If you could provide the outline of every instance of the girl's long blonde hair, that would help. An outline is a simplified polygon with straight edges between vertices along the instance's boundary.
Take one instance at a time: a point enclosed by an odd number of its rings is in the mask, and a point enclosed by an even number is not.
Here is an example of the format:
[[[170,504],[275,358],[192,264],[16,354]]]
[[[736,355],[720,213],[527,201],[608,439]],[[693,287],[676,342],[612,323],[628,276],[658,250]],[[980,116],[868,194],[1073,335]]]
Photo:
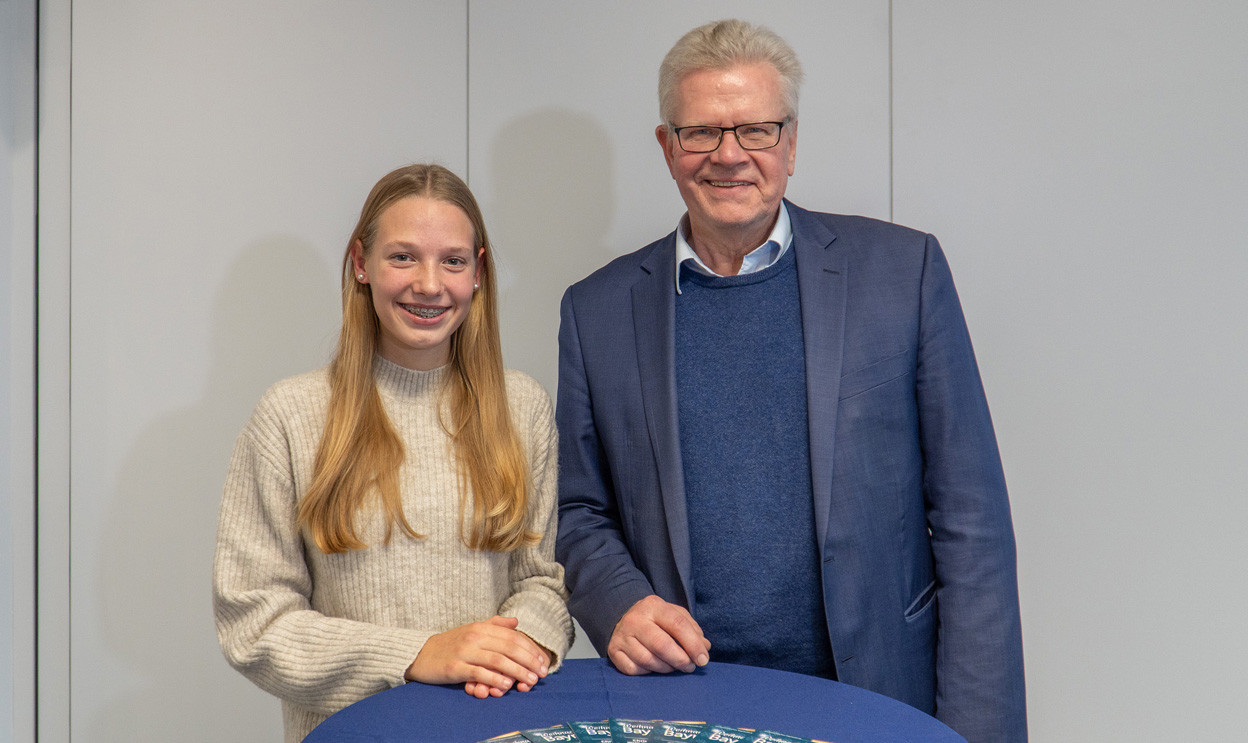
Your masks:
[[[298,505],[297,520],[325,554],[367,548],[355,531],[355,515],[375,493],[388,519],[387,543],[395,524],[410,538],[421,538],[406,519],[399,489],[399,471],[404,459],[404,447],[386,415],[374,380],[373,363],[378,347],[380,327],[368,285],[354,281],[350,247],[360,240],[365,256],[372,248],[379,216],[400,199],[419,196],[458,206],[471,221],[480,258],[479,290],[474,293],[466,318],[452,337],[446,388],[448,417],[441,422],[451,437],[461,479],[461,537],[469,548],[504,552],[535,543],[539,536],[527,528],[528,470],[523,448],[511,422],[507,402],[497,311],[497,290],[492,253],[480,208],[465,182],[439,165],[411,165],[388,173],[374,186],[364,205],[343,260],[342,290],[343,314],[338,350],[330,368],[331,394],[327,420],[315,461],[311,487]],[[464,523],[468,489],[472,492],[471,525]]]

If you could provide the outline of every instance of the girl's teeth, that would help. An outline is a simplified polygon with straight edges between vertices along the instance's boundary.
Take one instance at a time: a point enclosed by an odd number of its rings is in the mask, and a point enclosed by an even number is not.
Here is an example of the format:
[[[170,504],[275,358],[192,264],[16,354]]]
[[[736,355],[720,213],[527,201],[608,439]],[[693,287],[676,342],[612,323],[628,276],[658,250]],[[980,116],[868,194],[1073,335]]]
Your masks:
[[[445,312],[445,308],[424,308],[409,306],[405,306],[406,309],[413,314],[425,319],[431,319],[437,317]]]

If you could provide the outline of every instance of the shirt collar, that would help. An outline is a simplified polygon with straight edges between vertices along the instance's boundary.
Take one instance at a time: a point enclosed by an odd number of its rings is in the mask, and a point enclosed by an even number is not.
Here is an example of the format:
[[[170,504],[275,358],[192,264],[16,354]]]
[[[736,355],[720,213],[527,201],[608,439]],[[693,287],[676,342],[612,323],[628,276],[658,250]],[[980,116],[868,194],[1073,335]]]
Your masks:
[[[766,241],[744,257],[738,276],[748,274],[768,268],[781,258],[791,245],[792,239],[792,225],[786,206],[782,201],[776,222]],[[687,265],[690,269],[708,276],[719,276],[702,261],[692,248],[687,239],[687,232],[690,226],[687,212],[681,219],[676,232],[675,263],[675,285],[677,294],[681,294],[680,277],[681,265]]]

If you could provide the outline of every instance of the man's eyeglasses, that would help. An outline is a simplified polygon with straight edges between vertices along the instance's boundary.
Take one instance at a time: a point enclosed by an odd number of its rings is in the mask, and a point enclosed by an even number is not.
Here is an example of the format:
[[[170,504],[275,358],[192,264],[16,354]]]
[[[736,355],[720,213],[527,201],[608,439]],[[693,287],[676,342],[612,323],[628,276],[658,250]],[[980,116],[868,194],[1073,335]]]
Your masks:
[[[725,132],[732,132],[737,139],[739,146],[745,150],[759,150],[771,148],[778,144],[782,127],[785,122],[757,122],[728,127],[706,126],[695,126],[675,127],[671,130],[676,134],[679,144],[684,151],[692,153],[707,153],[715,151],[720,146]]]

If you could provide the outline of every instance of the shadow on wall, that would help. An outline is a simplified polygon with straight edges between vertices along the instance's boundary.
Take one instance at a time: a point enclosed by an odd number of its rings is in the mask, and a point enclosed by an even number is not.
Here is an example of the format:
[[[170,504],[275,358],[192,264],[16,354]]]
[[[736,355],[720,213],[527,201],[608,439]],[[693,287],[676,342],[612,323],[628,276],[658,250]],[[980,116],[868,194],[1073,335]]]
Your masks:
[[[535,376],[554,395],[557,373],[557,337],[560,299],[566,287],[597,269],[616,254],[604,241],[616,209],[613,185],[615,176],[614,145],[604,128],[588,115],[561,109],[544,109],[520,116],[502,125],[490,148],[490,181],[492,185],[486,219],[498,254],[501,294],[501,326],[506,365]]]
[[[337,337],[340,318],[336,272],[313,247],[292,238],[276,237],[242,250],[224,279],[213,308],[213,363],[206,393],[196,406],[166,414],[146,426],[121,471],[99,561],[103,622],[109,647],[132,668],[137,684],[119,684],[118,696],[89,727],[88,739],[104,741],[160,741],[281,740],[280,704],[228,666],[217,645],[211,602],[211,575],[220,495],[234,441],[266,387],[280,379],[327,362]]]

